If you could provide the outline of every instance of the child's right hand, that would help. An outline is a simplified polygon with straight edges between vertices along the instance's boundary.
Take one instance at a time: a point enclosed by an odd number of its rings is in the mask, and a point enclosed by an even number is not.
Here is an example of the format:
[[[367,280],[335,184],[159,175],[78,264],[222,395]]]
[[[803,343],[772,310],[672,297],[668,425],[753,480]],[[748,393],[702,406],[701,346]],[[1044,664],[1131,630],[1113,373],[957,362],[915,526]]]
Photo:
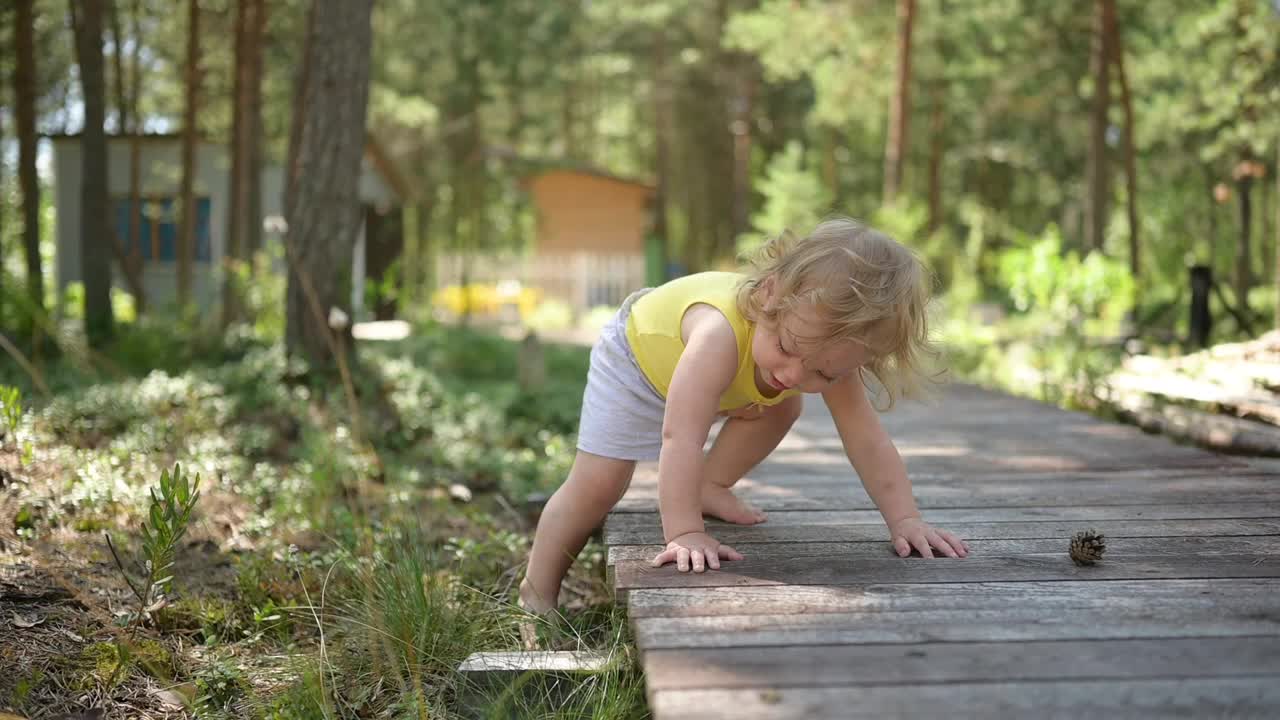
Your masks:
[[[676,537],[667,543],[666,549],[657,555],[652,563],[654,567],[660,567],[671,562],[676,562],[679,572],[687,572],[692,568],[693,572],[704,573],[708,565],[712,569],[720,569],[720,560],[742,560],[743,556],[731,547],[721,544],[705,532],[690,532]]]

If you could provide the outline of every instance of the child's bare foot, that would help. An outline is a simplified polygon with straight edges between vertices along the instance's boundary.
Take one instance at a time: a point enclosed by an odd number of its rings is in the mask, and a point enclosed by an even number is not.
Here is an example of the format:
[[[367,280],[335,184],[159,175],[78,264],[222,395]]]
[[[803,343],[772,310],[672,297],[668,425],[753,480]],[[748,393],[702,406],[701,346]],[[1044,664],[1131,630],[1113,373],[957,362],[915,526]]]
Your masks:
[[[556,605],[545,602],[526,577],[520,584],[518,602],[520,608],[537,618],[525,617],[519,620],[519,629],[522,647],[526,651],[535,651],[539,649],[541,644],[538,638],[537,625],[553,615]]]
[[[760,510],[744,502],[731,492],[729,488],[708,482],[703,484],[701,493],[702,513],[730,523],[745,525],[757,524],[766,521],[766,515]]]
[[[519,589],[519,606],[525,611],[535,615],[544,617],[552,613],[555,609],[555,603],[544,600],[540,593],[535,590],[529,580],[525,578],[521,583]]]

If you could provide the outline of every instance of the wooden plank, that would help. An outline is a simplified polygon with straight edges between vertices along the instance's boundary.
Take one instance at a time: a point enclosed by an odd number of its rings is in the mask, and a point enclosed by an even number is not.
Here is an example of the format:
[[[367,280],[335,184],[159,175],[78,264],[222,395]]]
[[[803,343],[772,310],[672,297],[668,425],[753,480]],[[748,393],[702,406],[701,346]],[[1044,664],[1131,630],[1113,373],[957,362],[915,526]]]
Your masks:
[[[471,654],[458,667],[459,673],[495,673],[552,672],[587,673],[600,672],[607,667],[609,660],[607,656],[592,652],[560,651],[527,651],[523,652],[479,652]]]
[[[1133,452],[1126,456],[1117,453],[1112,457],[1081,454],[1090,447],[1087,439],[1077,440],[1084,448],[1069,451],[1028,438],[1018,441],[1007,439],[997,444],[957,434],[929,445],[914,444],[908,439],[895,436],[895,441],[912,477],[923,474],[953,474],[1007,476],[1069,472],[1086,473],[1151,471],[1155,469],[1176,472],[1230,472],[1247,467],[1240,460],[1194,448],[1176,446],[1180,452]],[[766,464],[753,474],[769,474],[771,468],[797,474],[824,474],[840,471],[851,473],[850,464],[838,443],[815,442],[796,447],[785,441],[770,456]],[[1000,433],[1000,428],[987,428],[985,432]],[[1044,428],[1041,433],[1054,433],[1054,428]],[[647,467],[641,474],[652,472]]]
[[[1280,535],[1266,535],[1223,537],[1136,537],[1108,538],[1104,562],[1126,563],[1129,558],[1164,556],[1207,558],[1220,555],[1251,556],[1261,561],[1271,557],[1273,565],[1280,567]],[[799,560],[819,560],[837,557],[850,560],[891,558],[898,559],[884,534],[870,541],[742,543],[733,546],[749,560],[761,563],[791,564]],[[971,552],[965,561],[977,558],[1016,557],[1038,555],[1067,557],[1071,535],[1061,537],[982,540],[966,540]],[[659,544],[645,545],[614,545],[609,548],[610,559],[615,562],[651,560],[663,547]]]
[[[1242,602],[1210,608],[1186,609],[1174,606],[1157,614],[1146,608],[1042,608],[1025,605],[986,610],[951,610],[801,614],[718,615],[677,618],[638,618],[633,623],[637,644],[645,651],[662,648],[877,644],[904,643],[1158,638],[1168,637],[1280,636],[1280,608],[1261,610],[1256,603]]]
[[[839,586],[778,585],[768,586],[672,587],[632,590],[628,595],[628,614],[632,619],[654,617],[670,618],[706,615],[780,614],[968,610],[978,612],[1011,607],[1032,607],[1048,612],[1065,612],[1071,610],[1143,609],[1157,615],[1180,609],[1202,611],[1225,607],[1275,613],[1280,592],[1280,578],[1245,579],[1071,580],[1052,582],[969,582],[913,584],[893,581],[881,583],[865,582]]]
[[[1142,373],[1122,371],[1113,373],[1105,379],[1106,384],[1120,391],[1135,391],[1159,396],[1175,401],[1187,401],[1224,407],[1246,416],[1255,416],[1271,424],[1280,424],[1280,402],[1272,392],[1224,387],[1216,383],[1195,379],[1173,372],[1157,372],[1149,369]]]
[[[1141,452],[1135,449],[1126,455],[1113,448],[1110,456],[1083,454],[1090,446],[1088,439],[1076,439],[1084,447],[1069,450],[1028,437],[1016,438],[1014,432],[1026,432],[1026,427],[1015,431],[988,427],[985,432],[1006,433],[1003,441],[993,442],[955,435],[927,446],[914,445],[907,439],[891,434],[911,474],[931,472],[995,475],[1014,475],[1035,472],[1122,472],[1152,468],[1179,469],[1194,468],[1207,471],[1237,469],[1243,466],[1242,462],[1195,448],[1180,447],[1176,453],[1159,450]],[[850,467],[839,445],[817,444],[803,452],[793,452],[783,445],[770,456],[770,462],[796,462],[810,471]],[[1055,432],[1054,428],[1046,427],[1039,431],[1043,434]]]
[[[975,488],[970,492],[955,491],[931,492],[931,486],[916,486],[915,493],[918,505],[923,509],[989,507],[1030,507],[1056,505],[1129,505],[1213,503],[1227,497],[1242,503],[1280,503],[1280,485],[1273,483],[1269,486],[1258,481],[1256,490],[1212,490],[1207,483],[1198,486],[1168,486],[1149,490],[1100,486],[1093,488],[1076,488],[1074,484],[1064,483],[1062,487],[1027,492],[1023,494],[1000,494]],[[844,491],[778,487],[737,493],[740,498],[768,512],[782,510],[848,510],[871,509],[875,507],[863,489],[852,486]],[[652,512],[657,505],[656,490],[651,493],[632,490],[615,506],[613,512]]]
[[[1280,456],[1280,427],[1227,415],[1212,413],[1189,407],[1155,402],[1147,394],[1127,393],[1101,387],[1094,391],[1097,397],[1121,413],[1124,418],[1149,432],[1162,434],[1218,451],[1238,453],[1248,455]]]
[[[961,482],[913,481],[913,492],[921,501],[966,496],[984,499],[1014,497],[1052,492],[1056,489],[1069,489],[1072,493],[1097,496],[1124,495],[1133,492],[1184,492],[1203,493],[1208,489],[1224,492],[1257,492],[1276,489],[1275,477],[1269,473],[1248,473],[1212,476],[1198,474],[1168,477],[1139,477],[1128,483],[1123,475],[1099,474],[1088,476],[1080,474],[1058,474],[1056,481],[1047,482],[1039,478],[988,478],[970,477]],[[856,475],[846,474],[843,485],[837,476],[812,482],[799,478],[771,482],[745,478],[733,487],[738,494],[758,496],[804,494],[831,496],[845,490],[860,496],[866,496]],[[657,498],[658,487],[656,483],[634,483],[627,492],[628,497]]]
[[[760,647],[748,652],[715,648],[660,649],[645,651],[643,665],[650,691],[691,688],[807,687],[960,682],[1222,677],[1274,674],[1280,665],[1280,636],[1217,638],[1213,637],[1112,640],[945,643],[912,644]]]
[[[1030,472],[1021,470],[984,474],[977,477],[975,473],[933,468],[910,472],[913,484],[933,484],[947,486],[970,486],[977,482],[1016,482],[1061,483],[1065,480],[1110,480],[1118,484],[1140,484],[1155,480],[1178,478],[1196,478],[1206,482],[1223,477],[1247,477],[1262,478],[1266,475],[1247,465],[1238,467],[1220,468],[1188,467],[1154,469],[1150,468],[1115,470],[1090,469],[1065,473],[1061,471],[1048,471]],[[805,463],[794,462],[781,451],[777,451],[765,463],[747,473],[740,483],[814,486],[823,485],[846,485],[857,481],[857,475],[843,457],[839,463],[821,464],[808,459]],[[646,467],[636,471],[633,481],[639,486],[657,483],[656,468]]]
[[[1069,522],[1046,521],[979,523],[943,523],[930,515],[930,519],[966,540],[1068,538],[1085,527],[1095,529],[1110,538],[1140,537],[1237,536],[1280,535],[1280,517],[1260,519],[1206,519]],[[722,523],[708,524],[708,531],[721,542],[736,546],[741,543],[883,541],[888,538],[888,531],[878,513],[873,520],[862,523],[821,524],[812,525],[795,522],[780,524],[773,517],[761,525],[743,526]],[[625,526],[612,522],[606,525],[604,540],[608,546],[663,544],[661,525],[655,515],[650,522]]]
[[[1053,506],[1041,507],[932,509],[929,513],[929,520],[945,527],[967,523],[996,523],[1050,521],[1093,523],[1116,520],[1143,520],[1280,518],[1280,503],[1206,503],[1099,506]],[[752,527],[756,529],[784,526],[856,525],[869,524],[883,527],[883,518],[877,510],[830,510],[772,511],[766,523]],[[634,533],[661,526],[657,512],[641,513],[612,513],[605,523],[606,543],[610,533]],[[722,530],[736,526],[708,519],[707,527]]]
[[[847,585],[871,582],[925,582],[930,583],[1075,580],[1085,578],[1096,580],[1280,577],[1280,557],[1265,558],[1250,554],[1161,555],[1148,557],[1132,556],[1103,562],[1093,567],[1076,567],[1064,552],[1010,557],[985,557],[977,553],[962,560],[885,557],[799,557],[783,562],[768,556],[724,563],[721,570],[698,573],[679,573],[673,565],[653,569],[648,560],[618,562],[614,566],[614,586],[622,592],[638,588],[736,586],[791,584],[802,585]]]
[[[657,720],[794,720],[843,720],[847,718],[923,717],[974,718],[1015,717],[1127,718],[1214,717],[1272,717],[1280,703],[1280,674],[1228,678],[1131,679],[1123,681],[1095,680],[1044,682],[951,683],[943,685],[885,685],[850,687],[672,690],[650,693],[650,706]]]
[[[1140,484],[1155,480],[1182,478],[1196,478],[1206,482],[1222,478],[1264,478],[1268,475],[1246,463],[1236,467],[1206,467],[1186,466],[1174,468],[1134,468],[1118,470],[1091,468],[1075,471],[1037,471],[1015,470],[977,473],[967,470],[961,471],[939,467],[912,470],[910,474],[913,484],[926,484],[970,486],[976,482],[1016,482],[1063,483],[1064,479],[1099,480],[1110,479],[1119,484]],[[816,486],[857,484],[857,476],[846,460],[824,464],[816,461],[817,457],[834,457],[829,453],[805,453],[800,460],[780,448],[763,464],[748,472],[740,483],[744,486],[759,484]],[[656,465],[646,464],[638,466],[632,481],[635,487],[656,486],[658,477]]]

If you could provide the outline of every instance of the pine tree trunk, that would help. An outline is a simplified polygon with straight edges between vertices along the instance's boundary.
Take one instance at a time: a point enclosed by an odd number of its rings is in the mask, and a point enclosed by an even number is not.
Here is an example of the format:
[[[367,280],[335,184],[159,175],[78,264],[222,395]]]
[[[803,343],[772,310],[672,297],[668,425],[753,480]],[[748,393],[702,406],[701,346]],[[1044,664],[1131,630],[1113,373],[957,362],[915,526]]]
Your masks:
[[[4,287],[4,272],[0,267],[0,328],[7,328],[5,313],[5,301],[6,293]],[[6,256],[4,237],[5,237],[3,224],[5,204],[0,202],[0,259]],[[5,173],[4,158],[0,154],[0,197],[5,192],[4,181],[6,177]],[[3,117],[0,117],[0,141],[4,136]]]
[[[1237,192],[1239,199],[1239,235],[1235,255],[1234,290],[1238,315],[1248,319],[1251,315],[1249,308],[1248,296],[1253,284],[1251,267],[1252,203],[1251,192],[1254,178],[1246,168],[1243,172],[1237,167]],[[1239,165],[1248,168],[1250,164],[1247,158]]]
[[[141,43],[135,40],[131,49],[130,64],[129,113],[130,125],[127,129],[130,134],[130,165],[129,182],[130,212],[128,229],[129,237],[129,256],[125,262],[125,267],[138,266],[140,275],[143,262],[140,242],[141,224],[141,138],[140,99],[142,79]],[[142,37],[141,20],[141,0],[134,0],[131,4],[132,21],[131,25],[132,35],[135,39]],[[140,285],[135,295],[135,309],[138,314],[142,314],[146,308],[145,288]]]
[[[740,60],[735,78],[736,82],[732,99],[733,109],[730,126],[733,137],[733,177],[731,207],[731,242],[735,242],[738,237],[748,231],[750,225],[751,173],[750,161],[752,140],[751,124],[756,88],[755,68],[752,59],[744,57]]]
[[[247,200],[246,212],[249,219],[246,229],[245,243],[246,259],[252,260],[254,254],[262,249],[263,222],[262,197],[263,141],[263,95],[262,91],[264,52],[269,5],[263,0],[253,0],[257,12],[246,28],[250,62],[247,117],[250,123],[245,139],[249,146],[247,155],[249,166],[245,176],[248,186],[245,192]]]
[[[8,328],[5,311],[6,307],[6,294],[4,282],[5,278],[3,268],[0,268],[0,328]],[[3,225],[6,203],[0,202],[0,258],[4,258],[6,254],[4,239],[5,235]],[[4,183],[6,178],[4,158],[0,153],[0,197],[5,193]],[[3,117],[0,117],[0,142],[4,137]],[[1,329],[0,334],[4,334]]]
[[[303,355],[315,368],[331,368],[339,351],[350,359],[350,324],[331,329],[329,319],[333,308],[350,315],[351,259],[361,216],[358,181],[365,139],[370,62],[372,0],[317,0],[312,7],[298,103],[295,108],[293,137],[298,141],[290,154],[294,161],[287,206],[289,270],[286,343],[290,353]]]
[[[127,96],[125,90],[125,82],[123,58],[123,36],[118,8],[118,0],[107,0],[107,7],[113,46],[112,58],[113,62],[113,77],[117,116],[117,134],[122,135],[128,132],[129,124]]]
[[[1106,0],[1106,12],[1104,17],[1109,37],[1109,48],[1116,72],[1121,94],[1121,102],[1125,117],[1124,138],[1124,164],[1126,180],[1126,200],[1129,231],[1129,249],[1130,271],[1136,287],[1140,288],[1141,270],[1141,256],[1140,225],[1137,202],[1138,195],[1134,138],[1134,122],[1133,105],[1124,64],[1123,42],[1116,15],[1114,0]]]
[[[1100,250],[1104,245],[1107,216],[1108,179],[1108,164],[1106,140],[1110,99],[1109,80],[1110,37],[1107,31],[1106,19],[1112,0],[1095,0],[1094,28],[1091,67],[1094,83],[1089,146],[1087,159],[1088,199],[1086,206],[1086,248]]]
[[[22,201],[21,209],[28,292],[34,322],[32,328],[33,340],[39,329],[38,316],[43,314],[44,289],[40,252],[40,224],[39,219],[40,189],[37,171],[36,96],[36,60],[34,50],[34,0],[17,0],[15,18],[14,36],[17,54],[14,78],[14,96],[18,147],[18,175]]]
[[[668,194],[670,190],[670,158],[672,89],[666,60],[667,44],[664,29],[660,27],[656,29],[653,59],[652,99],[654,118],[654,157],[656,182],[652,208],[652,231],[658,244],[658,273],[662,279],[666,277],[669,260]]]
[[[240,319],[243,314],[233,272],[241,262],[251,259],[250,242],[251,225],[261,225],[261,217],[250,212],[254,205],[248,194],[256,189],[251,177],[260,171],[253,163],[253,136],[258,120],[252,116],[258,105],[253,96],[261,92],[254,75],[258,62],[254,56],[260,51],[261,21],[264,10],[261,0],[238,0],[234,28],[235,44],[231,154],[229,180],[227,230],[223,272],[224,278],[222,297],[222,323],[224,327]]]
[[[935,82],[931,91],[932,98],[930,114],[930,142],[928,168],[928,210],[927,229],[929,233],[933,233],[941,226],[943,213],[941,168],[945,150],[944,106],[945,98],[945,88],[941,82]]]
[[[191,302],[193,263],[195,253],[197,208],[194,190],[194,183],[197,172],[197,124],[200,76],[200,8],[198,0],[189,0],[186,70],[186,97],[181,152],[182,174],[180,189],[180,225],[177,248],[177,300],[180,313],[186,313]]]
[[[898,0],[898,31],[897,66],[895,91],[891,99],[885,158],[883,201],[885,205],[894,202],[901,187],[904,161],[908,146],[908,134],[910,119],[911,45],[916,0]]]
[[[84,130],[82,136],[81,267],[84,289],[84,317],[86,337],[91,347],[100,347],[112,338],[114,323],[110,297],[111,271],[108,246],[107,149],[104,129],[106,100],[102,41],[104,0],[69,0],[74,33],[76,37],[84,106]]]
[[[130,130],[129,100],[126,91],[123,58],[123,35],[118,10],[117,0],[107,0],[106,8],[113,44],[113,76],[117,118],[117,135],[122,136]],[[110,221],[107,229],[111,252],[119,264],[131,293],[134,297],[136,312],[142,313],[146,306],[145,289],[143,285],[143,270],[140,249],[132,244],[127,252],[122,239],[118,236],[115,223]],[[130,177],[132,183],[139,172],[137,165],[140,161],[137,140],[131,140],[131,160]],[[140,207],[131,211],[130,220],[140,225]],[[131,239],[136,233],[132,226],[129,230]],[[138,51],[135,43],[135,59]]]

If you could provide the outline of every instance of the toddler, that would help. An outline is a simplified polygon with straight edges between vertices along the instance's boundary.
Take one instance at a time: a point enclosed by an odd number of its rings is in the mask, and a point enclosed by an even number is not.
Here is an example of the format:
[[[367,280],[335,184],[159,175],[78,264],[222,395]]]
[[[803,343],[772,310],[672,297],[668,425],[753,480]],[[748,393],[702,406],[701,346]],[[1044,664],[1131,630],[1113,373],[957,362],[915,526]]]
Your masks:
[[[739,524],[763,523],[765,514],[737,498],[729,488],[775,449],[801,413],[803,394],[820,393],[833,418],[847,456],[882,515],[896,553],[965,557],[969,549],[961,539],[924,522],[915,504],[903,462],[879,421],[865,388],[870,377],[877,379],[889,406],[916,385],[921,357],[930,351],[925,312],[929,294],[927,272],[913,252],[878,231],[849,219],[826,220],[801,240],[787,233],[764,246],[750,273],[709,272],[683,277],[629,296],[593,348],[579,429],[578,452],[567,480],[548,501],[538,525],[519,599],[528,610],[542,614],[555,608],[562,580],[591,533],[626,491],[637,461],[658,460],[659,507],[666,548],[652,560],[656,567],[673,561],[680,572],[720,569],[720,560],[741,560],[742,555],[705,532],[704,515]],[[708,453],[702,448],[719,415],[729,416]]]

